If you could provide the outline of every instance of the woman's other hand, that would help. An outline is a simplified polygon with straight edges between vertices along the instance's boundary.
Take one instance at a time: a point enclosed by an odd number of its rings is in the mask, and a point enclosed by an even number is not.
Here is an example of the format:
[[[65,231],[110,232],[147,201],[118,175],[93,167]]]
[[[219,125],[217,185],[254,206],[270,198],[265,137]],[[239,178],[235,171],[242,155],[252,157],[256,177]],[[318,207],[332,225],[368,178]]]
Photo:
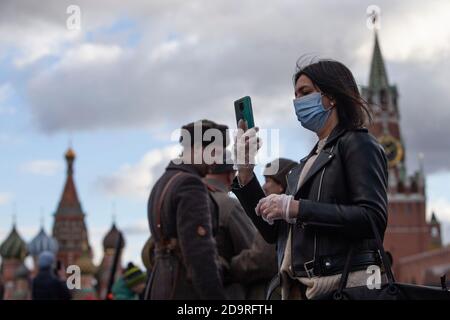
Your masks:
[[[273,194],[261,199],[255,209],[257,215],[261,215],[262,219],[271,224],[273,224],[273,221],[282,219],[289,223],[295,223],[298,213],[299,205],[299,201],[293,199],[293,195],[279,194]]]

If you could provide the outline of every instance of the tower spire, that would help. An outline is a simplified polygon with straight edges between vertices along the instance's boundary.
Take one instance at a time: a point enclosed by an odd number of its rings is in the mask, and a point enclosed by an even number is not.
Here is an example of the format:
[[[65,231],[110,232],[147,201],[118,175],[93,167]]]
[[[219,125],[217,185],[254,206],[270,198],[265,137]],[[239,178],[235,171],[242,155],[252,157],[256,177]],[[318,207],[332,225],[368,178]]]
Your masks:
[[[377,90],[382,89],[387,89],[389,85],[387,74],[384,61],[378,39],[378,33],[376,29],[374,29],[374,47],[373,49],[371,65],[369,79],[369,88]]]
[[[76,155],[72,147],[69,147],[65,154],[65,156],[67,164],[67,174],[71,176],[72,174],[73,176],[73,165]]]
[[[112,203],[112,210],[111,214],[112,220],[112,225],[115,225],[116,223],[117,214],[116,213],[116,205],[114,201]]]
[[[65,154],[65,158],[67,163],[67,173],[66,182],[64,188],[58,208],[56,214],[73,214],[78,215],[83,214],[80,202],[79,201],[75,185],[74,180],[73,174],[74,170],[73,166],[76,155],[73,149],[69,147]]]
[[[41,205],[40,210],[40,221],[41,229],[44,229],[45,223],[44,213],[44,209]]]
[[[17,206],[16,202],[13,202],[12,215],[12,228],[15,229],[17,224]]]

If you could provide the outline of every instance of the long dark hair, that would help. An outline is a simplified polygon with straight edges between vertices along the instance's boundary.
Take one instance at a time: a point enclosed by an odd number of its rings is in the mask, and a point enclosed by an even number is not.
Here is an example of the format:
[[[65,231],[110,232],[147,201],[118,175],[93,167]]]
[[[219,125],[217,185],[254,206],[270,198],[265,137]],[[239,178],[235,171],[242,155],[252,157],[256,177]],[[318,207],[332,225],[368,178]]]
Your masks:
[[[321,59],[315,62],[311,61],[307,64],[301,63],[301,58],[296,62],[297,69],[293,78],[294,82],[294,86],[301,75],[306,75],[326,96],[335,100],[339,122],[339,125],[347,129],[354,129],[363,127],[371,122],[372,118],[370,110],[366,101],[361,96],[355,80],[350,70],[343,64],[337,61],[326,59]]]

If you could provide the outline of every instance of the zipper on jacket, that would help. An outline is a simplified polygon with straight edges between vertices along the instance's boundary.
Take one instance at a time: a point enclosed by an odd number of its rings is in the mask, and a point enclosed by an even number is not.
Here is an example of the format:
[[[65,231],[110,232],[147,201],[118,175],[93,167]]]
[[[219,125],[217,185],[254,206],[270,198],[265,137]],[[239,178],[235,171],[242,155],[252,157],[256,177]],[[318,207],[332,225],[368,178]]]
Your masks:
[[[304,267],[307,274],[310,279],[313,275],[314,277],[313,271],[312,273],[314,267],[314,263],[316,259],[317,247],[317,233],[315,230],[314,235],[314,244],[313,259],[304,263]],[[320,201],[321,191],[324,175],[326,170],[326,166],[325,166],[322,171],[320,179],[319,184],[318,192],[316,201],[318,202]],[[334,145],[333,145],[330,151],[330,157],[332,156],[333,148],[334,150]],[[312,267],[308,269],[307,265],[312,263]],[[304,227],[305,223],[302,223],[302,227]]]
[[[317,198],[317,202],[319,202],[320,201],[321,191],[323,180],[324,174],[326,169],[326,165],[323,170],[322,171],[322,172],[319,184],[319,188]],[[334,145],[333,145],[330,151],[330,156],[328,157],[332,157],[332,153],[334,148]]]

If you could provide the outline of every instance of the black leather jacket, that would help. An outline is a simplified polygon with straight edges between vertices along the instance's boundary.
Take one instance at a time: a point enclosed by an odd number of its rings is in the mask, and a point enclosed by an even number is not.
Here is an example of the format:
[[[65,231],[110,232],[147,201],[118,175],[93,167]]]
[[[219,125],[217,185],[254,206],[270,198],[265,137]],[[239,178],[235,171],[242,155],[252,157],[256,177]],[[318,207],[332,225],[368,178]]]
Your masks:
[[[341,273],[350,245],[354,246],[351,270],[360,270],[371,264],[379,264],[373,233],[368,219],[369,215],[377,225],[380,235],[383,236],[387,225],[387,161],[384,151],[377,141],[366,129],[348,130],[336,127],[330,135],[324,147],[310,169],[294,198],[300,200],[299,211],[296,224],[289,224],[282,220],[276,220],[272,226],[268,224],[255,214],[255,208],[259,200],[265,196],[255,176],[247,185],[241,188],[235,178],[233,190],[247,213],[266,241],[270,243],[277,243],[278,266],[281,266],[290,227],[292,229],[292,269],[296,276],[323,276]],[[300,173],[306,161],[315,151],[317,144],[309,155],[287,174],[288,189],[286,193],[291,194],[296,188]]]

